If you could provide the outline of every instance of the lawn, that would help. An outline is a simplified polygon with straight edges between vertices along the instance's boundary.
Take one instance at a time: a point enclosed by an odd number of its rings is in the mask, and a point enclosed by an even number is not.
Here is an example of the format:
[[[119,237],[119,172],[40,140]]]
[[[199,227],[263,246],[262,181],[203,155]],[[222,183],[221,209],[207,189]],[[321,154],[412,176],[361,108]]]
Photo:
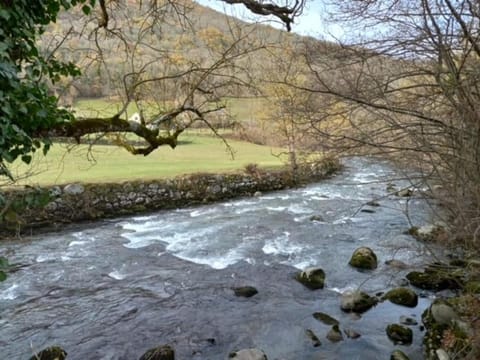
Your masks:
[[[77,145],[55,144],[45,158],[40,152],[35,157],[30,167],[18,162],[10,168],[14,173],[22,177],[27,171],[33,174],[24,180],[20,180],[20,184],[41,185],[60,184],[79,181],[84,182],[116,182],[137,179],[149,179],[171,177],[182,174],[201,172],[223,172],[243,169],[248,163],[255,163],[262,167],[278,167],[283,165],[282,161],[273,155],[270,147],[261,146],[245,142],[228,141],[235,152],[233,159],[220,139],[211,136],[201,135],[193,132],[184,134],[180,139],[182,143],[175,149],[163,146],[146,157],[132,155],[125,150],[116,146],[96,145],[90,148],[86,145]],[[273,153],[278,153],[279,149],[273,149]]]

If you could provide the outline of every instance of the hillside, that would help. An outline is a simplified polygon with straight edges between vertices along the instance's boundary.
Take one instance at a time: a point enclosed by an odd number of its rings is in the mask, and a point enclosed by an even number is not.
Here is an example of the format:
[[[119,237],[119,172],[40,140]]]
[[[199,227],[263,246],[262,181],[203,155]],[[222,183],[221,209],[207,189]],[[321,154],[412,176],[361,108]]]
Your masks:
[[[71,104],[74,97],[84,97],[124,96],[128,86],[135,74],[142,74],[143,80],[161,75],[168,77],[180,72],[195,68],[205,68],[213,66],[220,61],[225,60],[217,71],[229,76],[231,81],[217,88],[222,95],[244,95],[253,93],[248,90],[253,78],[257,78],[264,73],[265,65],[272,62],[272,52],[280,47],[302,42],[302,37],[261,24],[249,24],[193,2],[189,2],[166,4],[163,8],[153,11],[148,7],[133,1],[119,1],[111,11],[110,27],[107,32],[97,27],[92,15],[92,20],[85,24],[85,16],[79,12],[70,11],[62,13],[57,23],[52,25],[42,38],[42,48],[47,54],[55,50],[55,56],[60,60],[72,61],[82,69],[83,75],[72,83],[62,81],[54,87],[65,104]],[[172,81],[159,81],[163,99],[178,98],[178,84],[172,84]]]

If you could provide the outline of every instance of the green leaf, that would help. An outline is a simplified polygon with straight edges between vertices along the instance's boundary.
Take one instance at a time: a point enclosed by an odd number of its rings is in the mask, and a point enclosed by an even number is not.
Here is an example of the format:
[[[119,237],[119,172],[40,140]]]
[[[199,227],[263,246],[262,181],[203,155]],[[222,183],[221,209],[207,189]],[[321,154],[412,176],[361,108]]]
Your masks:
[[[0,272],[0,282],[3,281],[5,281],[7,278],[7,276],[5,272],[1,271]]]
[[[82,8],[82,10],[85,15],[89,15],[91,13],[91,9],[90,6],[86,5],[85,4]]]
[[[31,155],[23,155],[21,158],[24,163],[29,164],[31,163],[32,157]]]

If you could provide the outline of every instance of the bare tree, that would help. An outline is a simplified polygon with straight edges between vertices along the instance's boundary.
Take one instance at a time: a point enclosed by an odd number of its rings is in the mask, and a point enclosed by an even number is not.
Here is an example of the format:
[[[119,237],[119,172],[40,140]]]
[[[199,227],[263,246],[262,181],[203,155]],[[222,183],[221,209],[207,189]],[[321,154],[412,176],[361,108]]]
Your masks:
[[[308,94],[315,94],[321,107],[311,121],[322,143],[337,149],[390,155],[422,170],[428,184],[441,184],[448,195],[444,198],[455,217],[459,237],[479,234],[480,218],[480,83],[480,6],[477,1],[467,0],[453,2],[449,0],[384,0],[336,1],[336,21],[342,21],[349,36],[333,51],[326,51],[325,43],[306,41],[304,55],[310,73],[308,85],[300,86],[285,78],[285,82]]]

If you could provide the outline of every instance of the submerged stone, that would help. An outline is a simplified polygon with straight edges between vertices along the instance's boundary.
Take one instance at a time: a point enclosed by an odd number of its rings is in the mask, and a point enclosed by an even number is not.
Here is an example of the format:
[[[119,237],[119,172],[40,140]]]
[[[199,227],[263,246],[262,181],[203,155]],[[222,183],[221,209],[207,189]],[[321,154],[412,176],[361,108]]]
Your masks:
[[[314,347],[316,347],[321,346],[321,342],[319,338],[317,336],[311,329],[307,329],[306,332],[307,337],[312,341]]]
[[[173,360],[175,359],[174,350],[170,345],[163,345],[158,347],[150,349],[146,353],[141,356],[139,360]]]
[[[314,318],[320,321],[326,325],[338,325],[339,323],[339,321],[327,314],[322,312],[315,312],[313,315]]]
[[[350,258],[349,264],[353,267],[361,269],[366,269],[371,270],[377,268],[377,257],[373,250],[367,247],[361,247],[356,249],[352,255],[351,260]]]
[[[310,216],[309,220],[315,222],[324,222],[324,218],[320,215],[313,215],[311,216]]]
[[[351,292],[343,294],[341,300],[341,309],[344,311],[349,312],[362,313],[368,310],[372,307],[377,304],[378,300],[375,298],[361,291],[354,291],[356,292]]]
[[[399,320],[402,325],[413,326],[418,325],[418,321],[415,319],[414,318],[402,315]]]
[[[33,355],[30,359],[31,360],[63,360],[66,358],[67,354],[61,347],[57,346],[51,346]]]
[[[235,295],[239,297],[246,297],[248,298],[253,296],[257,294],[258,292],[256,288],[251,286],[245,286],[241,287],[236,287],[231,289],[233,290]]]
[[[383,299],[389,300],[393,303],[404,306],[411,307],[416,307],[418,303],[418,297],[416,293],[412,290],[408,288],[401,287],[399,288],[393,289],[389,291],[384,295]]]
[[[325,277],[325,272],[320,268],[308,268],[296,275],[296,279],[301,283],[307,287],[312,290],[321,289],[324,287]]]
[[[263,351],[258,349],[252,348],[250,349],[245,349],[233,352],[229,354],[229,358],[231,359],[240,360],[268,360],[267,357]]]
[[[344,329],[344,332],[347,337],[351,339],[356,339],[360,337],[362,335],[356,331],[352,329]]]
[[[409,360],[409,357],[400,350],[395,350],[391,353],[390,360]]]
[[[338,342],[343,340],[343,336],[340,330],[338,325],[333,325],[332,327],[327,334],[326,337],[329,341],[334,342]]]
[[[403,326],[399,324],[391,324],[386,327],[386,332],[389,338],[396,344],[411,344],[413,339],[413,333],[411,329]]]
[[[399,260],[391,259],[392,260],[387,260],[386,259],[385,264],[391,267],[399,270],[408,268],[408,265],[405,263]]]

